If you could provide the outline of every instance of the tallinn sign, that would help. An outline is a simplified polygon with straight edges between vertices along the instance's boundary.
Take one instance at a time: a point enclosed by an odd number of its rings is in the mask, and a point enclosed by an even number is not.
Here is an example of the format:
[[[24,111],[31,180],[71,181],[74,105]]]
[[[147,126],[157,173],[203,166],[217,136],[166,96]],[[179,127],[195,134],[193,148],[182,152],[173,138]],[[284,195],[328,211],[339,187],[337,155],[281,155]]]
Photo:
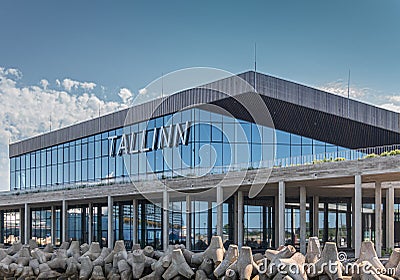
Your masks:
[[[110,144],[110,150],[109,157],[121,156],[128,154],[144,153],[149,151],[167,148],[177,147],[180,143],[187,146],[188,144],[191,123],[188,121],[184,124],[172,124],[168,126],[164,126],[153,129],[153,134],[151,143],[147,143],[149,131],[145,129],[143,131],[133,132],[130,134],[125,134],[108,137]]]

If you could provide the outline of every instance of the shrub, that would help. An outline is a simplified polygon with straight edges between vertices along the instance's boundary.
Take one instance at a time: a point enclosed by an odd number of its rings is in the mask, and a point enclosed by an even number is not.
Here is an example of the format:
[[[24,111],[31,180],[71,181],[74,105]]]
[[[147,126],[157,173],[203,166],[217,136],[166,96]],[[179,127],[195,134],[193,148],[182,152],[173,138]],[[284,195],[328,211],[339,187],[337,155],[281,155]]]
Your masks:
[[[346,159],[342,157],[337,157],[339,158],[335,158],[335,161],[345,161]]]
[[[370,154],[369,154],[364,157],[365,158],[373,158],[378,157],[378,155],[374,153]]]
[[[393,150],[389,152],[389,155],[392,156],[399,155],[400,154],[400,150],[396,149],[397,150]]]

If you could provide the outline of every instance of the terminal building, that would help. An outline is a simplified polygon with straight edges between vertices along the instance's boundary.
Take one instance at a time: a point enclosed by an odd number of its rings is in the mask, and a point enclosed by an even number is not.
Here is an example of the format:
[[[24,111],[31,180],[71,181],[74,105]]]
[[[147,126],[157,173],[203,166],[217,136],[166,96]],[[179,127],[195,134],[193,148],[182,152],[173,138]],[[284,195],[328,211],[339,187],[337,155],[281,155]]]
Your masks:
[[[213,235],[221,235],[226,245],[233,243],[250,246],[256,251],[291,243],[304,252],[309,236],[319,236],[322,243],[329,241],[336,242],[340,251],[357,251],[363,239],[375,242],[378,254],[400,245],[400,195],[397,189],[399,178],[400,118],[398,113],[393,112],[296,83],[250,71],[213,83],[218,88],[228,89],[232,96],[205,88],[192,88],[126,109],[10,144],[10,190],[0,195],[0,243],[9,244],[18,240],[25,242],[33,238],[42,246],[51,243],[58,245],[63,241],[78,240],[82,243],[100,242],[101,246],[112,246],[115,240],[124,240],[128,248],[137,243],[163,249],[169,244],[183,243],[193,251],[204,250]],[[269,112],[264,119],[255,119],[243,104],[258,107],[260,99]],[[237,76],[256,88],[256,92],[237,87],[235,80]],[[257,188],[255,195],[251,194],[251,187]]]

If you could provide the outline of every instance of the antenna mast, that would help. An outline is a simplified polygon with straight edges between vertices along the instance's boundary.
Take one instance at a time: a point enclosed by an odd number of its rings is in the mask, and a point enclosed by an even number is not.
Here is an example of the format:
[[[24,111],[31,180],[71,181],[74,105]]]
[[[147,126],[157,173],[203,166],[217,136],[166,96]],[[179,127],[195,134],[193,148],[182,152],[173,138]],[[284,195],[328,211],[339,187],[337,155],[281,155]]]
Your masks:
[[[164,78],[164,75],[162,71],[162,78],[161,76],[162,82],[161,80],[162,83],[161,96],[163,99],[164,95],[164,80],[163,82]]]
[[[348,77],[348,87],[347,92],[348,101],[347,104],[348,102],[347,106],[348,104],[347,108],[348,106],[347,111],[347,116],[349,119],[350,103],[350,70],[349,68]]]
[[[254,51],[254,88],[256,92],[257,90],[256,78],[257,64],[257,47],[255,42]]]

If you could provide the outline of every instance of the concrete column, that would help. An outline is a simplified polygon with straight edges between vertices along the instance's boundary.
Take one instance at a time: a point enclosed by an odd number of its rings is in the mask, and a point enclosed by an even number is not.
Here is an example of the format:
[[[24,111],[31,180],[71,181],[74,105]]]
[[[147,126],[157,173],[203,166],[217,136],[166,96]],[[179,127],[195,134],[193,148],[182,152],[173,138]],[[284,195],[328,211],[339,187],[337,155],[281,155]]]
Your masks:
[[[30,234],[29,231],[31,227],[30,222],[31,217],[30,212],[30,207],[27,202],[26,204],[25,202],[24,211],[24,244],[28,244],[30,238]]]
[[[1,209],[0,214],[0,244],[3,244],[4,242],[4,228],[5,230],[4,225],[4,213]],[[18,223],[21,224],[21,223],[22,222]]]
[[[67,237],[68,232],[67,228],[68,222],[68,213],[67,202],[65,199],[63,200],[62,201],[61,218],[62,222],[62,242],[64,242],[68,241],[68,235]]]
[[[285,184],[284,180],[279,182],[278,191],[278,231],[279,229],[278,236],[278,241],[279,245],[285,245]]]
[[[355,248],[355,215],[354,217],[355,209],[355,198],[353,194],[352,199],[351,205],[352,211],[351,209],[352,213],[351,226],[352,227],[351,234],[351,248]]]
[[[306,205],[306,188],[307,187],[304,186],[300,187],[300,252],[304,254],[306,253]]]
[[[88,214],[88,244],[90,244],[92,243],[93,229],[93,207],[92,203],[89,203],[88,206],[89,209]]]
[[[132,230],[132,240],[133,244],[137,244],[138,242],[137,234],[138,228],[138,205],[137,200],[136,198],[132,200],[132,209],[133,207],[132,216],[133,223]]]
[[[382,199],[381,182],[375,182],[375,246],[377,253],[378,257],[381,257],[382,245]]]
[[[221,236],[222,239],[223,237],[223,190],[221,186],[217,186],[216,190],[217,194],[217,226],[216,224],[217,231],[217,235]]]
[[[354,197],[355,205],[354,209],[355,211],[353,215],[354,217],[355,225],[354,229],[355,233],[354,247],[355,251],[355,257],[357,258],[359,257],[362,240],[362,185],[361,174],[360,176],[359,174],[355,176],[355,193]]]
[[[243,225],[244,217],[244,202],[243,193],[242,191],[238,191],[238,199],[237,197],[238,205],[238,219],[237,221],[238,225],[238,229],[237,233],[238,237],[238,245],[239,249],[243,246],[244,236],[244,223]]]
[[[236,193],[234,196],[234,227],[232,228],[237,229],[238,227],[238,198]],[[237,230],[234,230],[234,237],[233,235],[234,244],[238,244],[238,234]]]
[[[313,236],[315,236],[319,238],[319,196],[313,196]]]
[[[386,224],[387,222],[386,229],[386,233],[387,237],[386,242],[387,246],[385,247],[394,249],[394,188],[392,184],[390,184],[389,187],[386,192]]]
[[[54,244],[56,243],[56,214],[55,207],[53,204],[51,207],[51,243]]]
[[[169,209],[169,195],[167,190],[165,189],[163,192],[163,205],[162,203],[163,209],[163,250],[166,251],[168,247],[169,243],[169,215],[168,211]]]
[[[25,229],[24,222],[24,216],[25,210],[24,206],[19,208],[19,217],[20,221],[18,229],[19,229],[19,237],[18,237],[20,242],[23,242],[25,240],[24,233],[24,227]],[[3,217],[3,224],[4,222],[4,215]],[[4,232],[4,228],[2,228],[3,230]]]
[[[191,200],[190,195],[186,195],[186,249],[190,250],[191,248]]]
[[[108,248],[113,248],[114,244],[113,219],[113,200],[112,196],[109,195],[107,198],[107,202],[108,222],[107,221],[108,229],[108,239],[107,244],[108,242]]]

